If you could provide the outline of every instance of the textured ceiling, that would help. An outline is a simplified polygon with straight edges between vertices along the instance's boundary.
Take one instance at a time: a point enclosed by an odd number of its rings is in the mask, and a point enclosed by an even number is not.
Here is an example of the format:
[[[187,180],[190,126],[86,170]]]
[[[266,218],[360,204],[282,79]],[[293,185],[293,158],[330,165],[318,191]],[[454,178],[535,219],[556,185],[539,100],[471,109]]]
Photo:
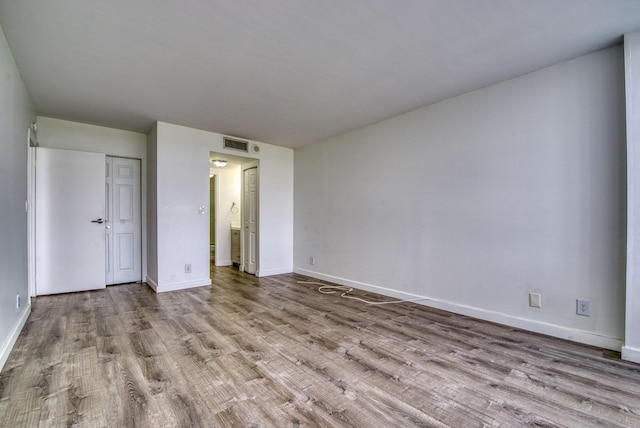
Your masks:
[[[28,91],[40,115],[144,132],[157,120],[290,147],[322,140],[420,107],[618,43],[623,33],[640,29],[640,0],[187,0],[176,2],[149,0],[0,0],[0,21]]]

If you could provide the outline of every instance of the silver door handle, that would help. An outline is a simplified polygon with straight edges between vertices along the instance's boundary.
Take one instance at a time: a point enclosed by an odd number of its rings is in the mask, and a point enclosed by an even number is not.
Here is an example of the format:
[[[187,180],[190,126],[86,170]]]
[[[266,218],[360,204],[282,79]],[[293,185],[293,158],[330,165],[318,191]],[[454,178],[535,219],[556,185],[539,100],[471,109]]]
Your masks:
[[[102,224],[104,222],[103,219],[99,218],[100,219],[93,220],[90,222],[95,223]]]
[[[111,227],[112,226],[108,225],[107,224],[106,229],[111,229]]]

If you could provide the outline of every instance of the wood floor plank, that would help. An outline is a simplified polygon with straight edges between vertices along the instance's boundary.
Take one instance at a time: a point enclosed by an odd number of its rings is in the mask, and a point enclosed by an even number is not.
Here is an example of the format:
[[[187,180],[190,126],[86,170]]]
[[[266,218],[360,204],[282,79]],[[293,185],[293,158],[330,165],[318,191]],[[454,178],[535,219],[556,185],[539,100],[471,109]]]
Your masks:
[[[0,426],[22,427],[81,426],[275,427],[414,426],[440,427],[539,426],[556,427],[640,426],[640,366],[620,360],[615,353],[429,308],[413,303],[376,306],[317,292],[317,285],[298,283],[309,279],[294,273],[259,279],[230,268],[216,268],[212,273],[212,286],[158,294],[143,284],[128,284],[95,291],[35,298],[31,315],[0,375]],[[354,290],[353,294],[371,300],[390,300],[372,293]]]

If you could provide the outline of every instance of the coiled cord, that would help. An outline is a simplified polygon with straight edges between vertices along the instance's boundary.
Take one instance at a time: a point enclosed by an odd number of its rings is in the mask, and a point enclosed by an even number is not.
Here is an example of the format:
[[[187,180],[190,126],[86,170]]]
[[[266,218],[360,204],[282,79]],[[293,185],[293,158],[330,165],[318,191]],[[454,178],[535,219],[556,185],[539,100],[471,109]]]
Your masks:
[[[352,287],[340,285],[332,285],[311,281],[297,281],[298,283],[303,284],[320,285],[317,291],[322,294],[335,294],[339,291],[344,291],[339,297],[359,301],[369,305],[375,305],[394,304],[406,302],[411,302],[429,300],[429,298],[423,297],[425,298],[408,299],[389,301],[372,301],[349,295],[353,291]]]

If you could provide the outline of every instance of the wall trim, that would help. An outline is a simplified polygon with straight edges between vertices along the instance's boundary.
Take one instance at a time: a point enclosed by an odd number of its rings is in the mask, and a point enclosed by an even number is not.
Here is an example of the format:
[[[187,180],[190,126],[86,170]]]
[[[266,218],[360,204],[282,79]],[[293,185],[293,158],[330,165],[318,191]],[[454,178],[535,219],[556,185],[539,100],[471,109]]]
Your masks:
[[[31,312],[31,306],[30,302],[25,307],[13,328],[7,340],[4,344],[0,353],[0,371],[2,370],[8,358],[10,353],[14,346],[16,341],[26,322]]]
[[[259,277],[264,277],[276,275],[292,273],[293,271],[291,267],[281,267],[281,268],[262,270],[256,271],[256,276]]]
[[[621,351],[622,355],[622,359],[628,361],[640,364],[640,349],[631,347],[623,346]]]
[[[330,282],[380,294],[399,299],[415,299],[424,298],[424,301],[418,301],[414,303],[467,316],[522,329],[537,333],[598,347],[621,352],[623,340],[605,336],[591,332],[524,318],[447,301],[395,290],[325,274],[300,268],[294,268],[295,273]],[[640,349],[638,354],[640,358]]]
[[[205,286],[209,286],[212,284],[210,278],[206,278],[195,280],[162,284],[158,284],[148,277],[146,283],[157,293],[180,290],[198,287]]]
[[[147,276],[144,282],[153,290],[157,292],[157,283],[151,278]]]

